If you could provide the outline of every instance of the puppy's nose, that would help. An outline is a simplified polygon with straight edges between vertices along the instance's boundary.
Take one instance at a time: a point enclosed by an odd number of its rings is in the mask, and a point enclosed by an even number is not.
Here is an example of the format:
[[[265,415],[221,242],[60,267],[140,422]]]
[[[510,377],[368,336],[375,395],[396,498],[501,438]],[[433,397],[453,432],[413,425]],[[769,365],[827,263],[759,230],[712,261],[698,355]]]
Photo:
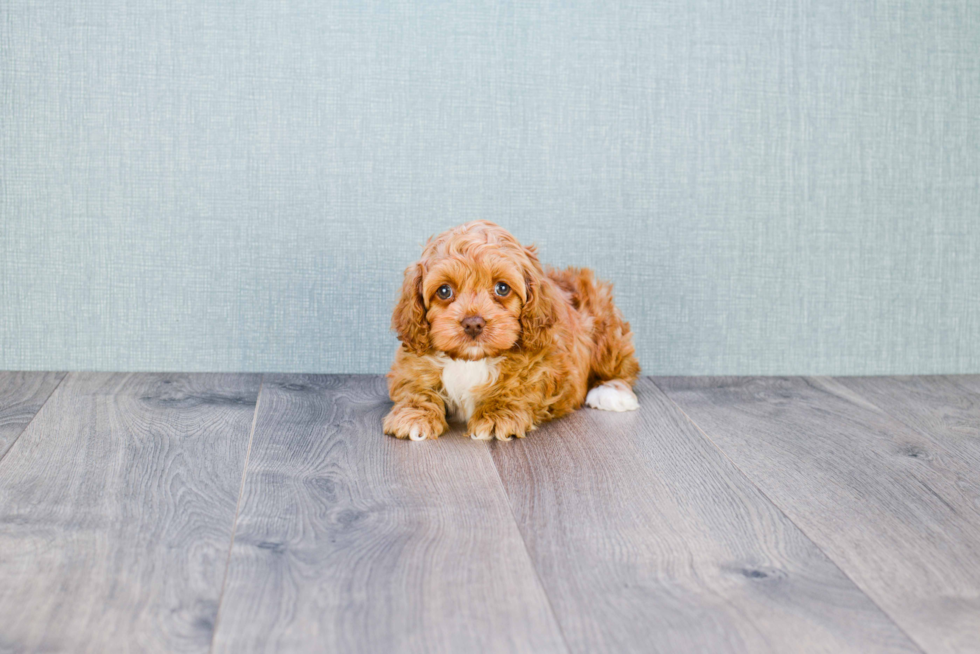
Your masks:
[[[478,316],[470,316],[463,319],[461,323],[467,335],[474,338],[480,335],[486,323],[482,317]]]

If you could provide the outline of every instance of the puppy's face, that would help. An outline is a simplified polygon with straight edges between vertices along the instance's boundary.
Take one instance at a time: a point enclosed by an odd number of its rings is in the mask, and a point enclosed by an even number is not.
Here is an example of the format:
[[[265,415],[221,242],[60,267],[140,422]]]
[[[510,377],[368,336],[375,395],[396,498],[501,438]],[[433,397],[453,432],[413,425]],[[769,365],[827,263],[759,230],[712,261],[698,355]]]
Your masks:
[[[513,347],[517,342],[521,333],[520,316],[526,292],[520,268],[504,254],[484,253],[480,256],[457,255],[437,262],[424,274],[422,290],[432,347],[457,359],[475,360],[496,355]]]
[[[458,227],[429,240],[419,261],[406,270],[400,298],[392,317],[392,326],[408,349],[420,355],[436,350],[458,359],[475,360],[495,356],[514,347],[520,341],[522,345],[540,347],[544,340],[543,329],[554,320],[552,303],[538,293],[544,273],[532,247],[524,247],[506,230],[486,221],[475,221]]]

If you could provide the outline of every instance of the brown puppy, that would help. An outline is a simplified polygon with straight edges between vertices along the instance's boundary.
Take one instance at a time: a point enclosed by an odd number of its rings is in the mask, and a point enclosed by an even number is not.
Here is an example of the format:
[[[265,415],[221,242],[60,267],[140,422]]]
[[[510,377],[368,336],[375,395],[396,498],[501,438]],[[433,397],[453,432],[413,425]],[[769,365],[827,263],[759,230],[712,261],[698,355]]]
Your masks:
[[[523,437],[541,423],[573,411],[585,402],[591,407],[616,411],[634,410],[639,406],[631,388],[639,373],[629,326],[613,303],[611,285],[595,280],[590,269],[543,270],[533,246],[525,248],[505,229],[486,221],[471,221],[428,240],[420,260],[406,269],[400,297],[391,320],[401,342],[387,380],[394,405],[383,424],[385,433],[414,440],[435,439],[447,429],[447,414],[465,420],[472,439]]]

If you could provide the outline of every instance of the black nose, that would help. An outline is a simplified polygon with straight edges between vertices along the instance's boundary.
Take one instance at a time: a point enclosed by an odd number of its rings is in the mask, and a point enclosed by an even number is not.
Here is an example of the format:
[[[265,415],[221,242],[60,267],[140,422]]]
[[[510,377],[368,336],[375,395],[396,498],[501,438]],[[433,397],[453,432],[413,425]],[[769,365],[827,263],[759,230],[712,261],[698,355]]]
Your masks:
[[[474,338],[480,335],[486,323],[482,317],[476,316],[470,316],[463,319],[461,323],[467,335]]]

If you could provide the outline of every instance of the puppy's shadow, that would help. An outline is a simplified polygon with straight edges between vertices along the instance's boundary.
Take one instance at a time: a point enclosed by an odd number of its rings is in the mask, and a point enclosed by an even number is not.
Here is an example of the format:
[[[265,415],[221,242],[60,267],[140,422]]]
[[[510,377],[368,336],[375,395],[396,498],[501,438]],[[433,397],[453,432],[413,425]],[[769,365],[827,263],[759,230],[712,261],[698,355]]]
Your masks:
[[[457,420],[449,420],[448,423],[449,429],[439,439],[452,439],[471,440],[468,433],[465,423]],[[475,443],[478,441],[472,441]]]

